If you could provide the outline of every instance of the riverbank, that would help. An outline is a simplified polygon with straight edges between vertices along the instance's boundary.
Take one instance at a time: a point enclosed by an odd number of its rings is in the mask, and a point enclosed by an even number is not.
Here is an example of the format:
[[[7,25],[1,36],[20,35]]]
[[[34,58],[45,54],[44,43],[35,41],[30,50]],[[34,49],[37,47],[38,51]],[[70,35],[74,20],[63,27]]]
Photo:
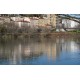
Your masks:
[[[40,38],[41,37],[48,38],[61,37],[80,37],[80,33],[74,32],[54,32],[52,33],[17,33],[13,34],[15,33],[11,34],[13,33],[0,34],[0,38]]]

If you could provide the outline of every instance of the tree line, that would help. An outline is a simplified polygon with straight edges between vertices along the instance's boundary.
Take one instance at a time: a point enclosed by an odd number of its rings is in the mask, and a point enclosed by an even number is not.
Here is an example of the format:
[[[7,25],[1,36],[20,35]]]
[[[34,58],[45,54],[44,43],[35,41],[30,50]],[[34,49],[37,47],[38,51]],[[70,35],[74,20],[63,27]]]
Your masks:
[[[0,14],[0,16],[4,17],[2,16],[13,17],[20,16],[25,17],[23,16],[28,17],[43,17],[44,14]]]

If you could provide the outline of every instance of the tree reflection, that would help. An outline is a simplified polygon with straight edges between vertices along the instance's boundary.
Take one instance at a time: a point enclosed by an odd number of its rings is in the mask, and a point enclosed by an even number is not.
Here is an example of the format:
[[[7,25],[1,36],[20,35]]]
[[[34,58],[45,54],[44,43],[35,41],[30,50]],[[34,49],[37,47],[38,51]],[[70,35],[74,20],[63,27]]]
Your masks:
[[[39,64],[39,63],[43,58],[43,56],[46,62],[47,65],[51,60],[53,62],[57,59],[55,58],[59,58],[61,54],[61,53],[65,51],[66,52],[71,52],[71,53],[75,51],[75,52],[80,50],[80,45],[78,44],[79,40],[75,41],[71,39],[63,38],[58,37],[57,39],[56,37],[53,39],[45,39],[47,38],[37,39],[38,38],[34,39],[35,38],[29,39],[18,40],[20,39],[13,40],[9,40],[5,41],[6,40],[0,40],[0,64],[6,64],[4,63],[8,64],[33,64],[31,63]],[[24,62],[25,60],[25,63]]]

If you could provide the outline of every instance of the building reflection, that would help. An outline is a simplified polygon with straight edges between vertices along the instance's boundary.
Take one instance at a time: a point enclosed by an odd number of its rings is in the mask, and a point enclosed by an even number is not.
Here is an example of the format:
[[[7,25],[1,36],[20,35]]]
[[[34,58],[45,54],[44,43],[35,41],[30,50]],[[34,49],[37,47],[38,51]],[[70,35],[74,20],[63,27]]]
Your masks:
[[[48,39],[43,39],[38,41],[35,39],[33,39],[21,41],[17,40],[11,41],[4,42],[6,41],[2,42],[0,40],[0,60],[2,60],[6,61],[6,59],[9,63],[10,64],[21,64],[23,59],[30,59],[37,58],[41,56],[46,56],[48,60],[49,62],[49,60],[53,60],[53,61],[60,56],[62,51],[66,51],[67,53],[67,51],[71,52],[78,51],[80,48],[79,44],[76,44],[78,43],[72,40],[61,38],[55,38],[54,40]]]
[[[57,51],[56,49],[57,53],[56,53],[58,57],[60,53],[61,52],[68,52],[72,53],[80,51],[80,46],[78,42],[80,42],[78,39],[73,40],[75,39],[73,38],[69,38],[71,39],[67,38],[69,39],[63,38],[59,39],[61,38],[57,38],[56,43],[57,48],[56,46]]]

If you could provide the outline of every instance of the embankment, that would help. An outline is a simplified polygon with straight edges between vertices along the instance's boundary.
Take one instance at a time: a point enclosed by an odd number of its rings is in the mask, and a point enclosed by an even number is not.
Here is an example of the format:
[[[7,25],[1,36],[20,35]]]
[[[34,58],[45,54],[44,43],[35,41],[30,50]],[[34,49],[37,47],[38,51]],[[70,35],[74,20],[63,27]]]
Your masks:
[[[80,37],[80,33],[72,32],[54,32],[52,33],[18,33],[12,34],[8,33],[4,34],[0,34],[0,38],[24,38],[22,37],[29,38],[37,38],[41,37],[48,38],[61,37],[73,37],[77,38],[78,37],[79,38]]]

